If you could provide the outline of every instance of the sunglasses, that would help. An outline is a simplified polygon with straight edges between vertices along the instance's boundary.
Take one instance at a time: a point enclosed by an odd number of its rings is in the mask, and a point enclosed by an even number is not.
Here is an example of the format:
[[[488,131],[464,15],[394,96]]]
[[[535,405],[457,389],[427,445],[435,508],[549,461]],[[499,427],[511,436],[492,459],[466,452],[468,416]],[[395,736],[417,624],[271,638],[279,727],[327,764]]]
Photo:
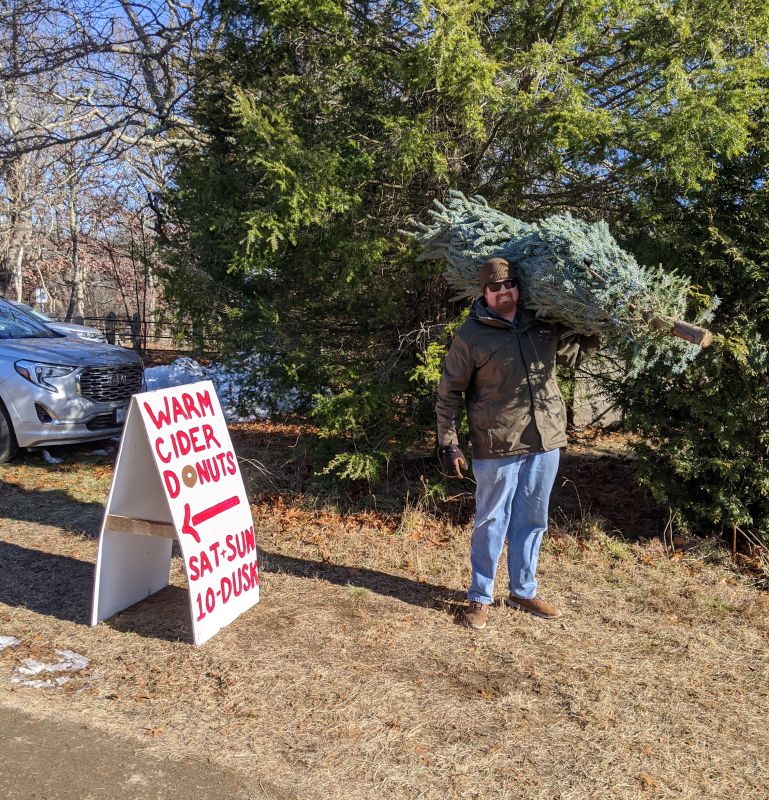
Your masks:
[[[508,290],[515,288],[519,286],[517,279],[506,279],[508,280],[487,283],[486,286],[492,293],[496,293],[500,291],[503,287]]]

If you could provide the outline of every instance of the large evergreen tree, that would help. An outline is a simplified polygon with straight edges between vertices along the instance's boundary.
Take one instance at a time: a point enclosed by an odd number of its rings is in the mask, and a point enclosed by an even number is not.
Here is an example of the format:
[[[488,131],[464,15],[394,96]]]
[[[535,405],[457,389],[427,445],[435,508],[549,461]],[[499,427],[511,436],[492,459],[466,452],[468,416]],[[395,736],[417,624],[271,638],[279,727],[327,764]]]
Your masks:
[[[336,459],[337,470],[350,476],[372,475],[386,453],[422,435],[432,424],[429,392],[421,394],[409,378],[427,374],[416,366],[428,332],[454,315],[442,279],[413,263],[414,247],[397,234],[399,227],[452,187],[469,194],[482,193],[492,205],[527,220],[556,209],[619,223],[639,204],[653,209],[658,185],[666,184],[681,196],[710,184],[718,168],[713,154],[734,157],[745,151],[750,135],[750,111],[760,103],[766,56],[769,9],[755,0],[733,3],[633,0],[571,2],[467,0],[424,2],[340,0],[220,0],[214,12],[224,22],[222,47],[200,69],[193,111],[208,144],[180,161],[168,206],[176,228],[169,245],[175,269],[167,275],[168,289],[184,309],[229,349],[276,347],[292,379],[325,392],[315,412],[328,431],[351,440],[350,456]]]
[[[656,368],[617,387],[630,426],[643,435],[638,448],[643,479],[655,495],[674,509],[679,522],[699,530],[711,528],[740,533],[740,544],[758,539],[769,545],[769,183],[769,141],[765,110],[755,114],[749,146],[741,157],[715,160],[717,177],[684,199],[669,186],[659,186],[655,208],[640,208],[636,221],[647,222],[645,230],[637,230],[636,247],[651,256],[663,257],[698,283],[703,292],[716,290],[723,300],[718,315],[718,336],[714,348],[705,352],[680,377]],[[652,239],[649,229],[658,232]]]

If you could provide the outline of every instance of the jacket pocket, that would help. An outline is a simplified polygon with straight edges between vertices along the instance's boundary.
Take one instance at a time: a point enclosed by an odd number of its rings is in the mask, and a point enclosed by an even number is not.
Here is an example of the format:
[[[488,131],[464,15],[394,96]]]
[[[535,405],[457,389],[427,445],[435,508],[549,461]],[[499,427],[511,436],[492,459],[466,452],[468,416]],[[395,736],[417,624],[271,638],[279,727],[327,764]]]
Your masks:
[[[562,396],[559,394],[549,397],[545,402],[545,408],[546,422],[545,429],[541,431],[543,442],[551,443],[563,437],[565,433],[567,422],[566,406]]]

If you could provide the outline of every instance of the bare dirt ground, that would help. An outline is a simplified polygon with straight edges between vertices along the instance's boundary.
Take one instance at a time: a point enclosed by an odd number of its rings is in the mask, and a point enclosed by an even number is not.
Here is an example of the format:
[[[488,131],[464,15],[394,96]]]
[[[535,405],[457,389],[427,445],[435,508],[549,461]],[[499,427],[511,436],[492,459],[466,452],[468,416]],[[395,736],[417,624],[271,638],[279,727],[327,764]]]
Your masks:
[[[17,751],[71,752],[72,764],[82,765],[67,778],[59,759],[42,757],[31,772],[0,745],[0,767],[15,774],[2,796],[63,798],[76,773],[88,769],[97,788],[104,770],[124,759],[127,769],[112,772],[114,785],[130,793],[130,776],[165,768],[170,783],[195,798],[441,798],[584,800],[639,798],[756,798],[769,797],[769,601],[748,572],[733,569],[726,554],[710,542],[688,542],[674,552],[655,537],[665,525],[664,513],[628,484],[629,458],[620,439],[581,440],[565,460],[552,509],[553,524],[540,563],[541,591],[565,607],[564,619],[548,623],[497,606],[485,631],[475,634],[456,624],[467,578],[470,503],[459,488],[440,513],[418,493],[405,512],[341,512],[290,495],[304,464],[298,429],[262,425],[234,432],[250,492],[263,571],[260,603],[200,649],[189,644],[189,612],[182,562],[173,560],[171,586],[94,629],[87,626],[99,525],[111,476],[111,458],[88,455],[88,448],[66,451],[64,464],[48,467],[37,454],[0,468],[0,633],[19,642],[0,651],[0,721],[43,726],[52,734],[18,733]],[[12,682],[25,658],[55,663],[59,650],[85,655],[89,664],[56,688],[33,688]],[[25,785],[45,765],[63,780],[59,789]],[[78,738],[103,744],[106,761],[89,760],[76,744]],[[213,780],[195,790],[184,789],[203,769]],[[501,600],[506,580],[503,567],[497,584]]]
[[[219,800],[240,800],[250,797],[246,779],[212,768],[210,764],[188,758],[183,761],[175,761],[148,754],[134,738],[113,735],[109,737],[81,722],[34,717],[16,708],[0,707],[0,727],[4,734],[0,751],[0,795],[6,800],[22,800],[52,798],[59,800],[133,800],[138,797],[148,800],[165,800],[173,797],[212,798]]]

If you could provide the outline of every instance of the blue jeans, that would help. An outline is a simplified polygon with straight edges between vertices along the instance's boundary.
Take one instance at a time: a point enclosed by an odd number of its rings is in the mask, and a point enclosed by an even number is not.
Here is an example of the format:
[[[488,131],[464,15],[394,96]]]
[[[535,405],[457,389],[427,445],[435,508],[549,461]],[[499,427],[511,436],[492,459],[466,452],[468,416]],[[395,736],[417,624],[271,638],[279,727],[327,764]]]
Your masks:
[[[472,581],[468,590],[468,600],[492,605],[495,574],[506,539],[508,543],[507,559],[511,594],[526,599],[536,596],[537,584],[535,576],[541,540],[547,528],[549,498],[559,465],[560,451],[556,450],[496,459],[475,459],[471,465],[476,482],[476,516],[471,541],[471,559]]]

